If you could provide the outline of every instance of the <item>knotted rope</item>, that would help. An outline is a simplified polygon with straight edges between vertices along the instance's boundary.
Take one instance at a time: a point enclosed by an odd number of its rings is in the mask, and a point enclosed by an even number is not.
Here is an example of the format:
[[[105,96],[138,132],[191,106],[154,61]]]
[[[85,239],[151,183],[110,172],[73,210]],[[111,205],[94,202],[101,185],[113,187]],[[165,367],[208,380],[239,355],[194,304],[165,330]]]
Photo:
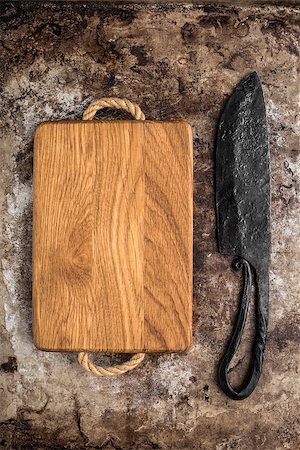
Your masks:
[[[78,362],[84,369],[98,376],[114,376],[122,374],[132,370],[138,366],[143,360],[145,356],[145,353],[138,353],[134,355],[127,361],[121,364],[109,367],[103,367],[96,365],[90,361],[87,352],[80,352],[78,356]],[[112,98],[102,98],[91,103],[83,113],[83,120],[92,120],[98,110],[105,108],[114,108],[128,111],[136,120],[145,120],[145,115],[137,104],[133,103],[126,99]]]

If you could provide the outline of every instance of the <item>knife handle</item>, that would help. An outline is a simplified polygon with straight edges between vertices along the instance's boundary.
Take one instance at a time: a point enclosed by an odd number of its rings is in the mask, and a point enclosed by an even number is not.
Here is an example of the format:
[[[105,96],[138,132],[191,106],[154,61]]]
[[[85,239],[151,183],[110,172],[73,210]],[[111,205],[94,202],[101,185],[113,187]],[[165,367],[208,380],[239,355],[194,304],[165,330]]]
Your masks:
[[[219,384],[225,394],[230,398],[236,400],[242,400],[248,397],[254,390],[259,380],[261,374],[267,335],[268,309],[268,273],[257,273],[254,267],[244,258],[238,258],[233,261],[233,268],[236,270],[243,270],[243,278],[244,280],[242,298],[236,324],[226,352],[219,366]],[[245,325],[249,308],[252,279],[254,279],[255,293],[256,332],[252,351],[251,368],[249,376],[240,390],[236,391],[230,384],[228,377],[228,372],[230,363],[239,346]]]

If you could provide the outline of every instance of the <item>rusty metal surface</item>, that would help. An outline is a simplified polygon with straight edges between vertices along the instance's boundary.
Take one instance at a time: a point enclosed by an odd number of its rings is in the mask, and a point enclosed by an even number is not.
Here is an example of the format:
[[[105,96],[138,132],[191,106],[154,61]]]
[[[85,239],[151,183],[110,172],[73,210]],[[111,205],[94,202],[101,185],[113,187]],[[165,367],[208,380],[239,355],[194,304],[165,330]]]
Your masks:
[[[299,52],[299,11],[290,7],[236,7],[176,5],[117,5],[96,3],[78,4],[52,3],[40,5],[1,2],[0,56],[1,118],[1,245],[2,273],[0,305],[0,391],[0,446],[5,449],[33,448],[40,449],[84,448],[127,449],[226,449],[251,450],[298,449],[300,445],[297,418],[299,407],[299,293],[299,147],[296,115],[297,111]],[[195,213],[194,218],[194,300],[193,347],[186,354],[148,355],[143,366],[129,375],[111,380],[93,378],[76,363],[76,354],[39,352],[34,348],[31,335],[31,284],[32,144],[34,129],[40,121],[79,117],[91,100],[102,96],[123,96],[138,102],[149,119],[186,119],[194,128]],[[269,126],[272,178],[272,250],[270,280],[270,315],[269,336],[263,374],[258,387],[251,397],[243,402],[234,402],[226,398],[217,385],[216,370],[234,320],[240,277],[230,269],[229,260],[218,253],[216,242],[213,177],[213,160],[216,126],[221,111],[232,89],[242,77],[256,69],[263,80]],[[244,339],[234,364],[230,379],[236,384],[242,378],[247,364],[247,345]],[[110,355],[96,357],[103,364],[111,362]],[[248,326],[245,336],[252,337]]]

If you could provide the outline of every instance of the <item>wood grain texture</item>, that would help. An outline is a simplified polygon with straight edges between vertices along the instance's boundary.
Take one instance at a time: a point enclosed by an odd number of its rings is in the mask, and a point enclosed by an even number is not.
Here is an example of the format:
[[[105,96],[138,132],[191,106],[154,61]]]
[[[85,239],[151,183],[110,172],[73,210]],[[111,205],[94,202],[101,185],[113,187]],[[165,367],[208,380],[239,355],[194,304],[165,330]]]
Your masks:
[[[141,351],[179,351],[187,349],[191,342],[192,296],[192,139],[190,126],[183,122],[93,121],[64,122],[41,123],[36,132],[34,150],[33,270],[33,330],[36,347],[47,350],[132,352]]]

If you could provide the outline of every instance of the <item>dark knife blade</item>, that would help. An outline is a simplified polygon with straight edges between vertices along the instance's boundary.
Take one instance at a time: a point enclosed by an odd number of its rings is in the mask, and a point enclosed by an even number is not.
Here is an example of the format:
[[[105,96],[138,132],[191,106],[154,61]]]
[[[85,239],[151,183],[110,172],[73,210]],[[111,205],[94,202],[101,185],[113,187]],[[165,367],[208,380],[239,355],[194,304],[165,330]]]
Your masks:
[[[220,120],[217,139],[216,158],[216,203],[218,246],[221,253],[234,258],[233,265],[235,269],[243,270],[244,278],[244,286],[241,304],[235,328],[226,353],[220,365],[219,372],[219,381],[222,389],[232,399],[242,399],[248,397],[254,390],[261,373],[267,334],[269,291],[269,263],[271,247],[270,214],[270,163],[268,143],[268,131],[263,93],[260,80],[256,72],[249,75],[238,84],[226,105]],[[228,373],[229,365],[239,345],[247,316],[251,284],[255,285],[256,317],[256,331],[253,349],[252,362],[249,378],[242,389],[238,391],[234,390],[228,381]]]

